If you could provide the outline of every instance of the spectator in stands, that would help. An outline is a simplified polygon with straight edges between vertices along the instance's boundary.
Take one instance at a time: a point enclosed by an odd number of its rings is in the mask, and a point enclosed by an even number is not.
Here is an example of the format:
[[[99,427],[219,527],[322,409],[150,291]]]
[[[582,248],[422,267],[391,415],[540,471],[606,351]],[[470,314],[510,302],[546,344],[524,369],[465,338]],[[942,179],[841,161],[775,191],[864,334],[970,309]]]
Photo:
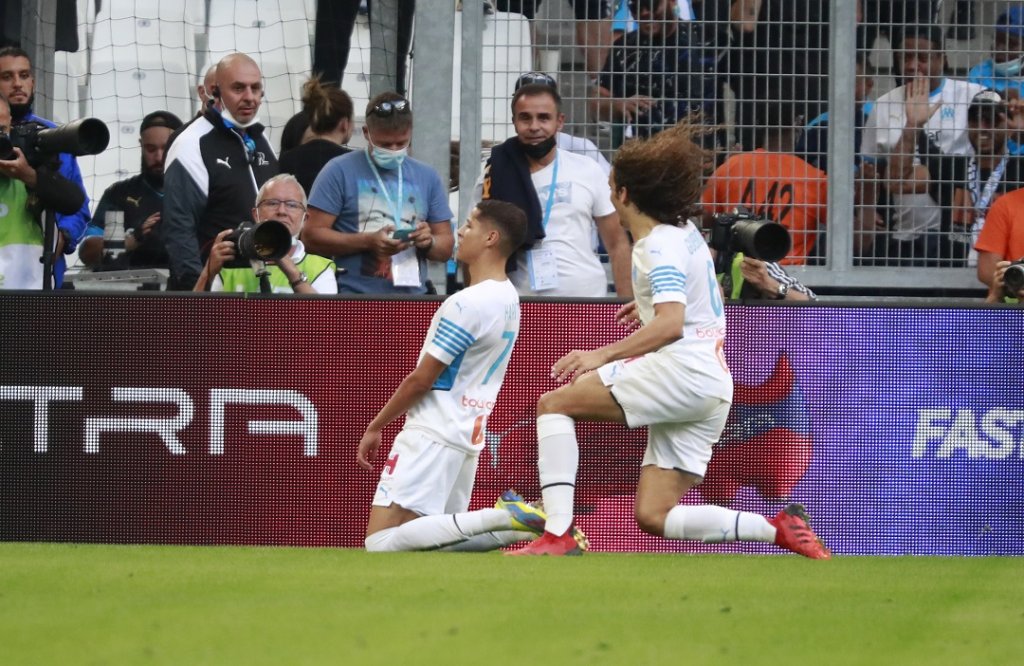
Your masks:
[[[827,175],[793,154],[796,133],[793,105],[778,102],[770,106],[760,147],[752,151],[733,155],[717,168],[708,180],[702,197],[705,212],[712,214],[728,213],[739,207],[783,225],[789,230],[793,242],[790,254],[779,263],[801,265],[815,262],[821,257],[823,248],[816,248],[820,230],[824,230],[827,216]]]
[[[32,69],[32,64],[27,52],[17,47],[0,47],[0,92],[8,101],[12,125],[35,123],[49,128],[56,127],[56,123],[33,114],[35,80]],[[60,173],[64,178],[78,185],[82,192],[83,200],[77,213],[59,209],[56,215],[57,241],[53,264],[53,287],[58,288],[62,285],[66,262],[64,256],[73,253],[84,235],[90,220],[89,202],[77,161],[74,156],[64,152],[60,156]]]
[[[985,222],[975,247],[978,254],[977,276],[979,280],[990,288],[990,300],[1000,300],[1002,289],[1002,274],[1009,262],[1024,260],[1024,189],[1018,189],[1001,196],[993,203],[986,216]]]
[[[451,257],[454,244],[447,188],[433,167],[407,156],[413,130],[413,115],[410,103],[398,93],[389,92],[376,95],[366,107],[363,133],[368,145],[365,151],[354,151],[331,160],[315,180],[310,198],[310,217],[302,236],[309,250],[335,259],[339,268],[338,285],[340,293],[387,293],[422,294],[428,292],[427,261],[443,262]]]
[[[694,111],[701,111],[711,123],[717,116],[718,83],[715,73],[717,51],[713,41],[709,44],[702,41],[703,24],[676,19],[674,0],[629,0],[630,9],[637,20],[638,30],[624,34],[615,44],[599,78],[596,96],[591,103],[599,120],[624,126],[621,139],[633,136],[648,136],[674,124]]]
[[[560,93],[549,85],[533,83],[521,86],[512,97],[513,122],[517,135],[494,147],[474,194],[474,201],[493,199],[515,204],[526,212],[529,226],[525,250],[518,253],[510,277],[521,294],[575,297],[606,297],[607,279],[603,268],[592,248],[592,233],[595,225],[609,254],[616,293],[621,298],[631,297],[630,268],[630,245],[610,199],[608,179],[594,161],[558,148],[556,135],[564,125]]]
[[[44,209],[72,215],[80,209],[85,196],[81,186],[63,176],[63,161],[55,155],[50,164],[34,167],[29,164],[20,148],[14,148],[11,154],[0,153],[0,289],[43,289],[44,275],[42,260],[44,241],[42,216]],[[12,122],[11,105],[4,95],[0,93],[0,134],[9,134]],[[59,254],[65,241],[58,235],[55,245]]]
[[[334,261],[307,253],[299,237],[307,217],[307,200],[305,192],[295,177],[290,174],[279,174],[266,181],[260,189],[251,215],[256,225],[272,220],[284,224],[292,234],[293,244],[288,254],[276,262],[267,262],[266,268],[267,290],[274,293],[337,294],[337,286]],[[195,286],[194,291],[224,291],[244,293],[257,293],[261,292],[260,277],[254,267],[229,267],[230,263],[236,258],[236,244],[227,238],[233,230],[226,230],[218,233],[206,264]]]
[[[897,265],[949,265],[949,254],[944,255],[941,240],[942,215],[937,203],[928,190],[928,183],[916,180],[906,181],[885,166],[885,161],[895,152],[907,127],[906,106],[909,91],[922,89],[928,92],[927,104],[935,108],[921,128],[941,153],[948,155],[966,155],[972,151],[967,131],[967,112],[973,97],[984,88],[976,84],[944,77],[946,62],[941,28],[934,25],[912,25],[904,28],[902,42],[898,43],[898,52],[904,84],[878,98],[868,120],[863,139],[863,151],[865,155],[878,161],[881,172],[886,179],[893,206],[887,262]]]
[[[166,155],[164,208],[160,225],[170,262],[171,274],[168,289],[191,289],[198,277],[213,240],[223,230],[236,228],[248,215],[260,186],[278,172],[278,161],[257,119],[263,96],[262,76],[258,64],[247,55],[234,52],[218,62],[215,86],[211,92],[220,105],[211,105],[174,140]]]
[[[1008,105],[997,92],[990,90],[979,93],[972,100],[967,116],[971,150],[968,154],[948,155],[941,152],[921,129],[933,113],[940,108],[940,104],[929,105],[925,81],[919,79],[909,84],[906,105],[907,124],[898,144],[891,154],[889,168],[891,179],[899,178],[906,182],[923,182],[942,209],[942,257],[949,257],[955,265],[974,265],[977,258],[969,255],[984,225],[986,213],[994,201],[1004,193],[1024,186],[1024,163],[1018,155],[1010,154],[1007,143],[1011,131],[1015,137],[1024,127],[1024,111],[1021,99]],[[921,163],[915,164],[913,158],[915,147]]]
[[[139,142],[142,149],[140,174],[111,185],[104,193],[97,206],[93,219],[79,248],[79,256],[86,265],[97,270],[111,270],[129,268],[168,268],[168,255],[157,230],[163,205],[165,148],[171,133],[182,126],[181,119],[167,111],[155,111],[145,116],[140,127]],[[106,222],[120,215],[124,233],[124,254],[115,258],[105,251]]]
[[[592,76],[600,72],[605,63],[612,40],[612,13],[610,0],[569,0],[576,19],[574,27],[577,47],[582,49],[586,70]],[[498,11],[505,12],[520,13],[532,22],[543,0],[496,0],[495,7]]]
[[[1024,288],[1013,297],[1005,294],[1004,283],[1004,275],[1011,262],[1019,262],[1024,260],[1024,189],[1018,189],[999,198],[991,207],[975,248],[978,253],[978,264],[977,273],[979,281],[989,287],[988,302],[1002,302],[1005,296],[1019,302],[1024,302]]]
[[[303,141],[300,145],[282,153],[280,160],[281,172],[294,174],[305,190],[310,193],[316,177],[322,169],[332,158],[351,152],[346,146],[353,133],[353,103],[348,94],[336,86],[322,84],[318,77],[313,77],[304,84],[302,99],[305,113],[309,120],[310,139]]]
[[[973,67],[969,72],[968,80],[999,92],[1005,97],[1013,95],[1024,98],[1024,68],[1024,7],[1013,7],[1001,14],[995,23],[992,57]],[[1010,151],[1015,154],[1024,153],[1024,146],[1011,140]]]

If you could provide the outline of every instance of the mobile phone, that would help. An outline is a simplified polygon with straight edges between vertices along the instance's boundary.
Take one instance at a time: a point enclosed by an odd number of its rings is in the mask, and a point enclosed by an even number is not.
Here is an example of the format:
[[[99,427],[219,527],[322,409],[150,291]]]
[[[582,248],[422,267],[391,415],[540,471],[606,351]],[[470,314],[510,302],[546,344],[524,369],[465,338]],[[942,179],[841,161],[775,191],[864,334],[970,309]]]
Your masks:
[[[392,238],[399,241],[404,242],[409,242],[409,238],[410,234],[415,230],[411,229],[396,229],[392,234]]]

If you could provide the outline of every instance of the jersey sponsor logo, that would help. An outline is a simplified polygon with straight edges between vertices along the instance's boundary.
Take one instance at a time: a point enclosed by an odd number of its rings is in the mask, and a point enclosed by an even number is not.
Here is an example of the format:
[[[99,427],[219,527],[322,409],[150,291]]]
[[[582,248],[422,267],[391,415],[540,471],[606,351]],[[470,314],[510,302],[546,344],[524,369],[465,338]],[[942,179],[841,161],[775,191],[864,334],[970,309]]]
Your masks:
[[[1013,458],[1016,451],[1016,459],[1024,459],[1024,409],[995,407],[987,409],[924,408],[918,410],[911,453],[913,458],[925,458],[946,459],[961,457],[974,460],[1004,460]]]
[[[187,451],[180,435],[193,424],[196,407],[192,396],[186,389],[166,387],[111,387],[109,397],[112,404],[109,411],[85,416],[82,420],[82,452],[89,454],[100,454],[105,433],[133,433],[133,440],[144,446],[151,446],[154,440],[161,442],[171,455],[185,455]],[[212,388],[208,391],[208,425],[205,444],[207,454],[220,455],[225,453],[228,435],[236,430],[227,428],[226,415],[229,409],[252,409],[290,407],[298,413],[299,418],[271,420],[245,417],[245,433],[252,435],[283,435],[297,437],[302,440],[302,455],[316,457],[318,450],[318,412],[314,404],[302,393],[295,390]],[[54,403],[83,402],[84,388],[80,386],[19,386],[2,385],[0,389],[0,401],[29,402],[34,406],[28,417],[32,425],[33,451],[42,455],[49,451],[49,423],[51,408]],[[170,415],[153,417],[154,407],[158,407],[162,413],[170,411]]]
[[[216,161],[217,164],[224,166],[229,169],[231,169],[231,165],[229,163],[230,156],[224,158],[217,158]]]
[[[730,503],[742,487],[752,487],[766,500],[790,497],[793,490],[806,473],[812,457],[812,441],[808,409],[794,371],[786,354],[782,352],[769,378],[759,385],[735,385],[733,405],[721,437],[716,445],[703,483],[698,487],[706,501],[723,504]]]
[[[719,339],[724,337],[726,333],[726,329],[725,326],[713,326],[709,327],[696,328],[695,333],[697,339]]]
[[[496,403],[494,400],[490,400],[463,395],[461,398],[461,406],[472,409],[484,409],[488,411],[492,411]]]

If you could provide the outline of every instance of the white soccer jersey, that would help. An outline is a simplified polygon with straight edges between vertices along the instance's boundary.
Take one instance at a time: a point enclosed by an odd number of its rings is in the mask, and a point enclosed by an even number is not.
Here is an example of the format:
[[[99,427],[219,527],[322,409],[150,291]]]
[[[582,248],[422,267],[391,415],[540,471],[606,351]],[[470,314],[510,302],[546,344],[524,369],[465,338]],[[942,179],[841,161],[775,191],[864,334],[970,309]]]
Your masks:
[[[686,345],[696,342],[717,342],[725,337],[725,321],[724,308],[712,258],[702,235],[692,222],[688,221],[680,227],[659,223],[648,236],[635,243],[632,253],[632,277],[635,300],[641,322],[647,325],[654,317],[654,306],[659,303],[678,302],[685,306],[683,337],[672,345]]]
[[[487,418],[493,409],[507,369],[513,347],[518,334],[520,319],[519,296],[511,282],[488,280],[459,291],[444,301],[434,316],[420,355],[427,354],[448,365],[432,389],[408,412],[405,427],[427,431],[441,443],[476,453],[483,448]]]

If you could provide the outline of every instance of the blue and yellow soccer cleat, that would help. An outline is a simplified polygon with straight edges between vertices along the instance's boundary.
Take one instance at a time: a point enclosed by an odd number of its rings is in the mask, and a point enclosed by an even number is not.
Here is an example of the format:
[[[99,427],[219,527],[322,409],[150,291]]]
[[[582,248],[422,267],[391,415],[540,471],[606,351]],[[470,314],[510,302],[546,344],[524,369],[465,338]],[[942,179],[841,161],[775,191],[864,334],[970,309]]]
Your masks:
[[[542,508],[526,502],[515,490],[506,490],[495,503],[495,508],[504,510],[510,514],[514,530],[530,532],[538,535],[543,533],[546,520],[546,515]]]

